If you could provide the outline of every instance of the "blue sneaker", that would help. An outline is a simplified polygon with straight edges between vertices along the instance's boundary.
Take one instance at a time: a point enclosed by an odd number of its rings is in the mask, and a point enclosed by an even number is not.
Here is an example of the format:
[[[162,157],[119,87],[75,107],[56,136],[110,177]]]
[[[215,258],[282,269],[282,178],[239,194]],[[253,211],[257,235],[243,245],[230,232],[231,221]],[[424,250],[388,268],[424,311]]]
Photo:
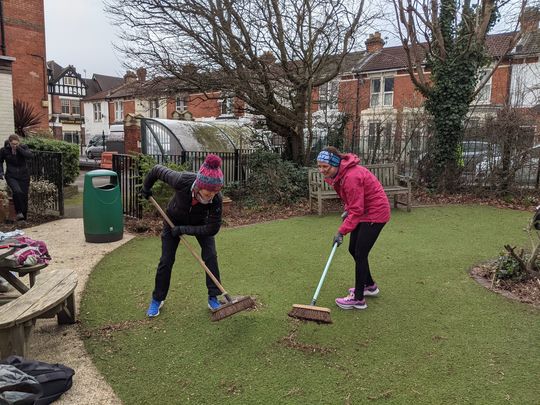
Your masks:
[[[220,302],[216,296],[209,296],[208,299],[208,308],[213,311],[214,311],[220,308],[221,307],[221,303]]]
[[[149,317],[156,317],[159,315],[161,307],[163,306],[164,302],[165,301],[158,301],[154,299],[152,299],[146,314]]]

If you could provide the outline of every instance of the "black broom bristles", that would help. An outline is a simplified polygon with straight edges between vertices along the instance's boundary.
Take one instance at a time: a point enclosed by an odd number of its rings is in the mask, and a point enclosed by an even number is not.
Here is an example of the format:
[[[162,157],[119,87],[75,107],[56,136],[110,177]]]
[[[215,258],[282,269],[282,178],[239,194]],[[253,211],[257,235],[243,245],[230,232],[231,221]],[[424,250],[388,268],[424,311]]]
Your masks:
[[[318,323],[332,323],[330,312],[329,308],[307,305],[294,304],[291,311],[287,314],[291,317],[304,320],[317,322]]]
[[[234,314],[250,308],[255,307],[255,301],[251,297],[247,296],[245,297],[236,297],[230,302],[222,305],[218,310],[212,311],[211,318],[212,321],[219,321],[225,318]]]

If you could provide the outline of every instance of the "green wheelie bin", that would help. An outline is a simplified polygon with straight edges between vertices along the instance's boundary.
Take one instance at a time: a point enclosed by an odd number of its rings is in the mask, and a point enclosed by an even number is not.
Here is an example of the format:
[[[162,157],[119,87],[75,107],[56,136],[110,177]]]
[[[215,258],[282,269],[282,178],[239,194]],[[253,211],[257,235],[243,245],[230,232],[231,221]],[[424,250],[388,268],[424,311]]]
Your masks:
[[[99,169],[88,172],[85,176],[84,180],[83,203],[83,218],[85,238],[87,242],[96,243],[103,243],[116,241],[123,238],[123,213],[120,189],[118,182],[118,177],[116,172],[109,170]]]

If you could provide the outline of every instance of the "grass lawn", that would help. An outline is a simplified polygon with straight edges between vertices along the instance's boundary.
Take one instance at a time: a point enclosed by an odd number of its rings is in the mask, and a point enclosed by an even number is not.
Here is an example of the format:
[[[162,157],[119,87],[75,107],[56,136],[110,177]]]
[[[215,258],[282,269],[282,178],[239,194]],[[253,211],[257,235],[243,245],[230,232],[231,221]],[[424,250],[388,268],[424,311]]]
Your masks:
[[[159,238],[136,238],[102,260],[91,275],[81,306],[82,324],[87,333],[86,346],[98,368],[126,404],[359,404],[372,402],[394,404],[538,404],[538,379],[540,375],[540,312],[524,304],[514,302],[480,287],[466,272],[474,264],[500,254],[505,243],[525,246],[526,236],[522,230],[530,214],[479,206],[455,206],[417,209],[409,213],[394,210],[392,220],[383,231],[371,255],[372,272],[381,290],[379,298],[369,298],[367,311],[342,311],[332,301],[353,285],[353,262],[347,250],[348,238],[336,254],[317,305],[331,307],[334,324],[326,325],[299,322],[286,316],[293,303],[308,305],[331,249],[331,241],[340,221],[338,214],[304,217],[220,231],[217,241],[223,283],[233,294],[254,295],[261,306],[255,311],[241,313],[217,323],[210,323],[202,270],[188,252],[180,246],[167,301],[159,317],[147,322],[144,314],[149,301],[160,250]]]
[[[71,197],[67,199],[64,200],[64,205],[67,206],[76,206],[81,205],[82,207],[83,201],[83,194],[82,192],[78,192]]]

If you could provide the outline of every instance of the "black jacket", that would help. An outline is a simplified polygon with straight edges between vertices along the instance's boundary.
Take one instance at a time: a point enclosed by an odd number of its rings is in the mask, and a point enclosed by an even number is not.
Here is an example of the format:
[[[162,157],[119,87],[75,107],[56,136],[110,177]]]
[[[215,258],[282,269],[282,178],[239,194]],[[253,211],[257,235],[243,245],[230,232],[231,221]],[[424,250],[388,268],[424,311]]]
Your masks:
[[[160,180],[171,186],[176,191],[169,202],[166,211],[168,216],[175,225],[180,226],[180,233],[197,236],[213,236],[219,231],[222,221],[222,197],[219,192],[208,205],[199,203],[192,205],[192,186],[196,178],[196,174],[189,172],[178,172],[161,165],[156,165],[148,173],[144,181],[143,186],[144,190],[150,190],[156,181]]]
[[[30,177],[28,169],[26,164],[26,160],[32,157],[32,152],[29,150],[27,145],[19,144],[16,150],[16,154],[13,154],[9,141],[6,141],[4,147],[0,149],[0,175],[4,176],[4,160],[6,163],[6,177],[9,177],[20,180],[26,180]]]

